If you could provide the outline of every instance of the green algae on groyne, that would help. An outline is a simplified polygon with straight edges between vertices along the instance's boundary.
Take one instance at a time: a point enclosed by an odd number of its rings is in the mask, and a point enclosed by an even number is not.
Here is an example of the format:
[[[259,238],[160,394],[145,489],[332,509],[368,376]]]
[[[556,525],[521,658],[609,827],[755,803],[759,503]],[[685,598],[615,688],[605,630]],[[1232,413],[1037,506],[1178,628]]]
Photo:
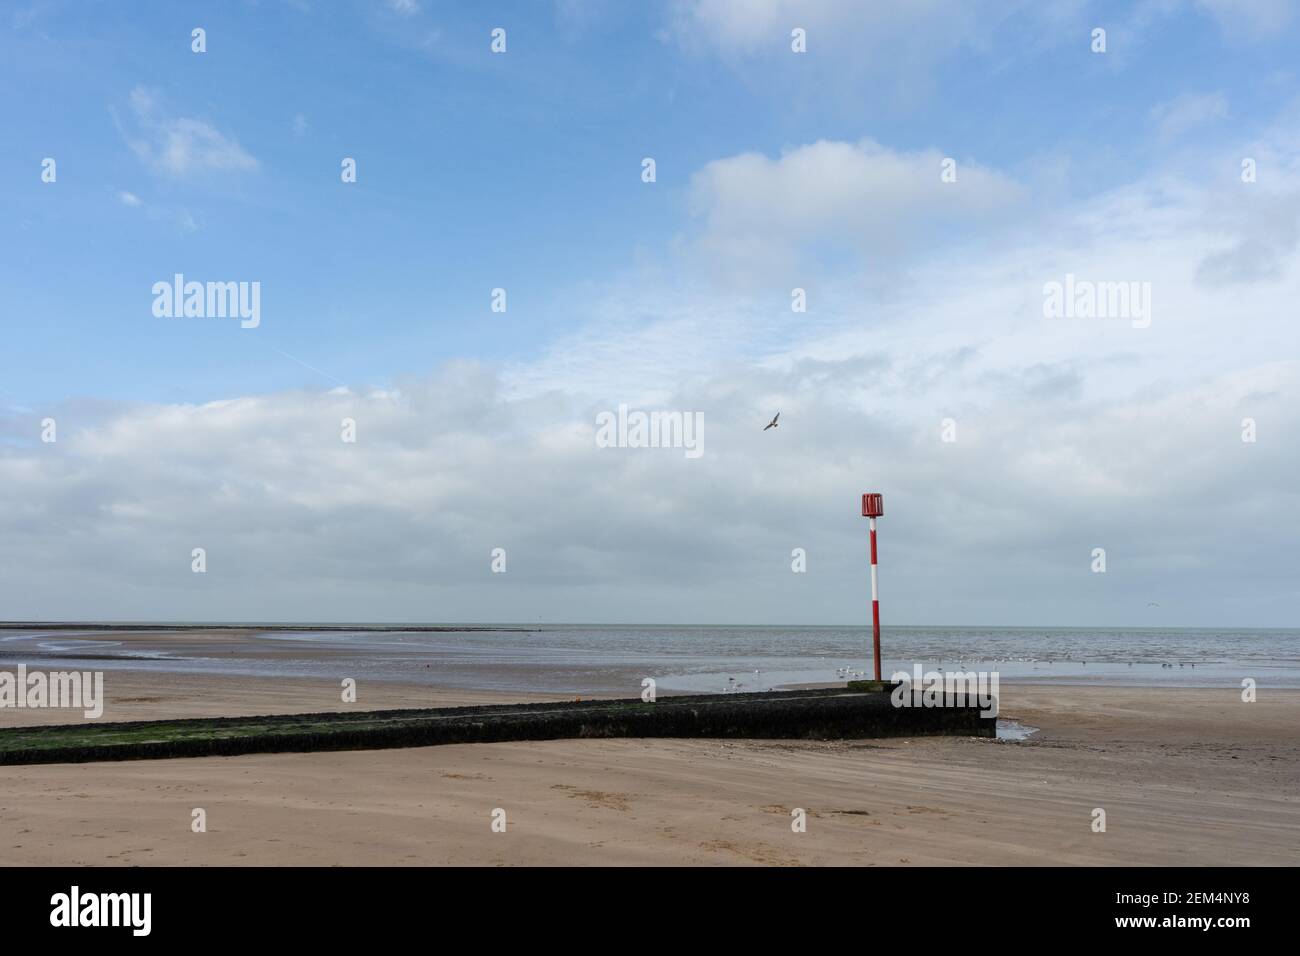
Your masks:
[[[976,706],[894,707],[888,693],[830,689],[660,697],[655,703],[630,698],[422,709],[78,724],[0,729],[0,765],[239,755],[255,753],[363,750],[452,744],[576,738],[666,738],[847,739],[933,735],[996,736],[996,718],[981,717]]]

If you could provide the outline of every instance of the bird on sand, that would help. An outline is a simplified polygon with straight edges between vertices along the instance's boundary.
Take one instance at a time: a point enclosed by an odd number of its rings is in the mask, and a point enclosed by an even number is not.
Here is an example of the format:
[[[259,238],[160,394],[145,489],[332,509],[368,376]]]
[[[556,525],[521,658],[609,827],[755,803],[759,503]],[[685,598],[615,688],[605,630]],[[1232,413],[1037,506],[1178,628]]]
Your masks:
[[[778,427],[778,421],[780,412],[778,411],[770,423],[766,425],[763,429],[763,431],[776,427]]]

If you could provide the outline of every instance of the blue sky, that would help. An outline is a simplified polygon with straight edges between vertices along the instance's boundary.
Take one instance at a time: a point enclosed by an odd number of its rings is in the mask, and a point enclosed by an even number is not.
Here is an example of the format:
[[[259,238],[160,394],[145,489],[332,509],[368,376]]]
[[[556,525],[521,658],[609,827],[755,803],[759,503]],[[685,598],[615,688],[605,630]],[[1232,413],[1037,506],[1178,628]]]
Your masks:
[[[166,518],[192,538],[231,533],[245,564],[235,617],[490,619],[665,620],[717,621],[774,619],[830,623],[854,620],[857,530],[837,516],[860,483],[892,480],[926,517],[907,530],[901,614],[908,623],[1198,623],[1209,610],[1210,542],[1179,524],[1178,495],[1257,489],[1241,506],[1240,607],[1213,609],[1224,624],[1295,624],[1300,594],[1272,571],[1296,555],[1275,517],[1296,512],[1283,460],[1262,446],[1245,473],[1187,459],[1215,440],[1237,455],[1241,418],[1268,406],[1269,440],[1280,443],[1295,382],[1297,10],[1274,0],[1026,3],[684,0],[643,6],[602,0],[489,4],[370,0],[118,4],[35,0],[8,5],[0,22],[0,231],[4,358],[0,365],[0,449],[13,493],[37,496],[20,530],[35,567],[11,594],[30,617],[230,617],[231,592],[195,595],[190,578],[164,585]],[[622,401],[704,411],[718,455],[690,477],[662,458],[588,459],[592,417]],[[1148,329],[1043,326],[1037,291],[1046,280],[1088,271],[1101,278],[1152,280],[1167,311]],[[261,282],[262,325],[155,318],[150,287],[179,271],[191,279]],[[359,408],[377,442],[365,467],[320,454],[320,495],[291,490],[260,447],[269,423],[292,422],[275,445],[287,460],[314,460],[317,420]],[[990,532],[953,516],[974,491],[951,481],[954,471],[1001,486],[1033,488],[994,539],[1025,560],[1024,575],[975,572]],[[507,600],[461,567],[524,524],[538,578],[521,559]],[[1131,578],[1101,604],[1070,571],[1100,538],[1124,539]],[[802,535],[838,566],[800,599],[749,566],[757,548],[790,588],[789,554]],[[379,534],[359,553],[333,535],[350,507],[372,509],[370,528],[424,527],[442,557]],[[257,594],[248,582],[301,550],[339,555],[338,568],[304,568],[297,592]],[[747,444],[749,423],[783,407],[792,431],[780,465]],[[970,463],[932,462],[932,433],[948,414],[969,425]],[[635,513],[613,538],[580,504],[615,490]],[[484,475],[505,467],[522,477],[552,470],[565,507]],[[1147,621],[1146,595],[1185,595],[1181,614]],[[472,491],[490,486],[525,510],[511,523]],[[447,471],[445,491],[406,494],[420,467]],[[357,580],[321,613],[318,590],[333,574]],[[815,462],[852,464],[825,488],[801,470]],[[134,570],[105,568],[124,547],[160,556]],[[1259,188],[1244,193],[1237,167],[1246,155],[1260,160]],[[791,321],[789,289],[807,287],[815,307]],[[59,419],[59,447],[41,447],[38,422]],[[49,528],[72,499],[86,526]],[[958,160],[956,187],[938,185],[940,158]],[[410,589],[394,585],[393,554],[414,571]],[[783,487],[799,502],[762,525]],[[720,493],[749,505],[723,525]],[[790,52],[790,28],[807,29],[808,53]],[[202,460],[184,459],[185,435],[201,436]],[[492,288],[508,290],[508,312],[489,311]],[[507,53],[490,53],[492,28],[507,29]],[[342,158],[357,159],[358,182],[340,182]],[[102,554],[93,575],[67,555]],[[207,53],[191,52],[192,28],[206,29]],[[1089,49],[1094,27],[1107,29],[1106,53]],[[574,508],[569,528],[537,517]],[[645,156],[657,160],[657,182],[640,181]],[[41,182],[43,158],[57,160],[57,182]],[[454,408],[466,432],[432,419]],[[695,483],[667,502],[664,481]],[[430,600],[420,579],[447,589]],[[1176,471],[1183,484],[1150,486]]]
[[[529,356],[558,331],[590,319],[574,306],[573,290],[662,253],[689,217],[689,178],[712,159],[753,150],[771,156],[792,145],[869,136],[897,151],[933,147],[1029,178],[1066,156],[1071,171],[1059,194],[1074,200],[1142,175],[1184,144],[1156,136],[1149,112],[1189,91],[1226,94],[1235,132],[1261,128],[1294,93],[1296,21],[1260,40],[1245,23],[1235,33],[1195,4],[1152,5],[1149,27],[1129,37],[1134,4],[1066,5],[1055,14],[979,15],[970,37],[943,41],[949,53],[928,64],[894,62],[866,29],[850,43],[812,31],[810,56],[785,53],[784,32],[764,37],[755,51],[716,49],[708,27],[680,26],[682,8],[617,4],[263,3],[41,3],[15,5],[2,36],[4,97],[5,309],[11,318],[4,386],[13,401],[45,401],[79,396],[198,401],[331,382],[282,357],[279,348],[345,382],[384,382],[458,356],[492,359]],[[151,282],[174,273],[262,280],[268,321],[255,342],[220,328],[161,326],[146,308]],[[162,117],[199,119],[254,160],[251,169],[161,172],[142,162],[127,140],[141,133],[130,104],[134,89],[156,95]],[[508,317],[487,313],[488,291],[500,285],[512,294]],[[1092,54],[1087,35],[1093,24],[1110,26],[1110,50]],[[341,156],[358,158],[359,182],[345,187],[337,174]],[[43,156],[59,160],[59,182],[51,189],[37,176]],[[487,36],[494,25],[507,27],[507,54],[491,56]],[[652,190],[639,181],[639,162],[654,155],[660,180]],[[190,29],[208,30],[208,53],[190,52]],[[878,69],[857,62],[883,55],[891,59]]]

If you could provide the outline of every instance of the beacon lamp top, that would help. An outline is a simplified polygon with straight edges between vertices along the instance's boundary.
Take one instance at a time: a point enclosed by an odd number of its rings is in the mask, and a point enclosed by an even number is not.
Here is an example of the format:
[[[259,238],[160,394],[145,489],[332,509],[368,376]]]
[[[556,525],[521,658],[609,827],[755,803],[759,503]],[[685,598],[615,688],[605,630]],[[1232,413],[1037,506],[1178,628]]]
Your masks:
[[[883,495],[876,493],[866,493],[862,495],[862,516],[872,518],[883,516]]]

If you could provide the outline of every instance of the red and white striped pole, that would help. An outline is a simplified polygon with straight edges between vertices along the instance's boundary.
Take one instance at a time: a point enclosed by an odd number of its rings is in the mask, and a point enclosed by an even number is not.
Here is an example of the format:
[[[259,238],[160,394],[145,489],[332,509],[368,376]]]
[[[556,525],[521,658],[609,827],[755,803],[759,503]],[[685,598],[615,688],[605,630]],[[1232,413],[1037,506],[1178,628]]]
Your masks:
[[[862,496],[862,515],[869,517],[871,580],[874,673],[876,681],[881,681],[880,627],[878,580],[876,517],[883,515],[883,495],[869,493]]]

